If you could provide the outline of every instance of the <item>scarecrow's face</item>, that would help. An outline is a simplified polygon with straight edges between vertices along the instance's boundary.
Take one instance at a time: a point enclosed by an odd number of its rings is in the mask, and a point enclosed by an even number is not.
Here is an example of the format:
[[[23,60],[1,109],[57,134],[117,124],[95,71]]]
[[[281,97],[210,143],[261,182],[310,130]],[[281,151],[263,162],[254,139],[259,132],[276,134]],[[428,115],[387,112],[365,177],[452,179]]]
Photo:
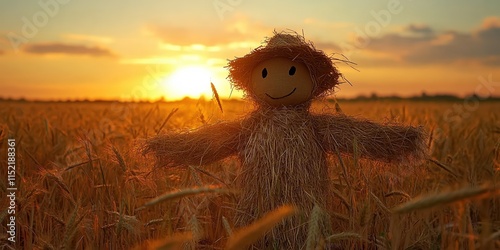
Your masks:
[[[258,99],[267,103],[273,106],[282,106],[297,105],[308,101],[312,98],[313,85],[309,71],[306,66],[302,63],[283,58],[273,58],[260,63],[253,69],[251,82],[251,86],[254,94]]]

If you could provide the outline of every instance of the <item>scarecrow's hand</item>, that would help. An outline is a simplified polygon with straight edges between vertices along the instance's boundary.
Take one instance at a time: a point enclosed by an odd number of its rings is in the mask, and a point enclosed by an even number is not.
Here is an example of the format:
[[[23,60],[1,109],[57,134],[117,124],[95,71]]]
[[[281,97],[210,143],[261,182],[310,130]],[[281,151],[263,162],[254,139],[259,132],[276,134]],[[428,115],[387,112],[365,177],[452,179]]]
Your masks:
[[[356,154],[363,158],[376,160],[393,163],[413,164],[417,164],[424,160],[427,155],[427,149],[425,143],[425,134],[422,128],[409,126],[387,125],[378,124],[367,120],[357,119],[343,115],[318,115],[313,118],[317,127],[319,139],[325,149],[333,153],[350,154]]]
[[[148,139],[145,143],[142,149],[142,154],[154,154],[157,166],[201,165],[208,164],[227,157],[236,153],[238,148],[241,126],[239,122],[223,122],[212,125],[207,125],[191,132],[161,135]]]

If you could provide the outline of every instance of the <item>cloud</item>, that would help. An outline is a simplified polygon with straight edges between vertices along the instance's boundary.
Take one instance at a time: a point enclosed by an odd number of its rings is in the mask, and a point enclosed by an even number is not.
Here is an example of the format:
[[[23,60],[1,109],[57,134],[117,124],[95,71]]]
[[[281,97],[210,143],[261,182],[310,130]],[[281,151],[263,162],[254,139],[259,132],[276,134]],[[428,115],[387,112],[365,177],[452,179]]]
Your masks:
[[[481,27],[483,29],[495,28],[499,28],[500,26],[500,17],[492,16],[493,17],[488,17],[484,19],[482,24]]]
[[[113,42],[114,41],[113,39],[109,37],[99,36],[90,35],[82,34],[64,34],[63,37],[70,40],[87,42],[91,42],[97,44],[109,44]]]
[[[5,52],[2,50],[0,50],[0,55],[3,55]]]
[[[371,50],[393,52],[401,52],[414,50],[424,46],[433,40],[433,36],[405,36],[398,33],[390,33],[392,34],[387,34],[379,38],[372,39],[368,44],[367,49]]]
[[[179,25],[160,25],[156,24],[147,26],[147,32],[161,40],[165,44],[172,46],[181,46],[202,45],[208,47],[212,47],[234,43],[234,41],[245,42],[261,42],[265,36],[268,36],[273,29],[259,22],[250,19],[242,15],[235,14],[231,19],[226,21],[219,26],[210,26],[202,28],[187,27]]]
[[[448,42],[439,44],[430,44],[420,51],[416,51],[405,56],[406,59],[411,62],[421,63],[436,62],[452,62],[465,60],[471,60],[479,62],[483,64],[492,65],[498,65],[500,61],[500,48],[498,45],[498,41],[500,41],[500,26],[491,26],[487,28],[482,28],[476,32],[469,33],[447,32],[440,37],[448,37]]]
[[[340,53],[342,50],[340,46],[333,42],[313,42],[314,47],[317,49],[322,50],[328,53]]]
[[[35,54],[55,54],[78,55],[86,55],[94,57],[114,57],[115,55],[108,49],[92,46],[79,45],[71,44],[59,43],[56,42],[52,43],[43,43],[29,44],[24,47],[23,50],[28,53]]]
[[[468,32],[449,31],[437,32],[425,25],[410,25],[405,29],[409,34],[391,33],[387,34],[380,37],[371,39],[366,49],[373,52],[392,54],[401,60],[394,60],[394,63],[407,62],[405,63],[422,64],[437,63],[472,62],[487,65],[500,65],[500,46],[497,45],[500,40],[500,18],[496,17],[490,17],[485,19],[481,25],[476,30]]]
[[[410,25],[406,27],[406,31],[417,34],[429,35],[435,32],[434,31],[430,26],[423,24],[410,24]]]

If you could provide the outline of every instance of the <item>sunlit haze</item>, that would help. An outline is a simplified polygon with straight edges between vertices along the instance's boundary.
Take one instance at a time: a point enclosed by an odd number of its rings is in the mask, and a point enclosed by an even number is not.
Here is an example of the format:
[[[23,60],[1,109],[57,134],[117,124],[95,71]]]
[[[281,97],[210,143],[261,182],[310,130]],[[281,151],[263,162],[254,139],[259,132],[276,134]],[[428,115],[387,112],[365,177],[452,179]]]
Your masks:
[[[352,84],[342,84],[335,95],[342,97],[352,97],[372,94],[405,96],[444,93],[462,96],[482,91],[499,96],[500,89],[481,89],[485,81],[500,82],[500,16],[500,1],[484,0],[443,0],[313,1],[230,1],[226,0],[160,1],[122,1],[40,0],[36,1],[1,1],[0,9],[0,98],[19,98],[51,100],[86,99],[154,100],[158,99],[177,100],[187,98],[211,97],[210,81],[214,84],[222,98],[241,98],[242,92],[232,91],[227,78],[227,60],[243,56],[259,45],[275,31],[294,30],[313,42],[316,47],[337,58],[347,58],[356,64],[354,69],[348,64],[337,62],[337,67]]]

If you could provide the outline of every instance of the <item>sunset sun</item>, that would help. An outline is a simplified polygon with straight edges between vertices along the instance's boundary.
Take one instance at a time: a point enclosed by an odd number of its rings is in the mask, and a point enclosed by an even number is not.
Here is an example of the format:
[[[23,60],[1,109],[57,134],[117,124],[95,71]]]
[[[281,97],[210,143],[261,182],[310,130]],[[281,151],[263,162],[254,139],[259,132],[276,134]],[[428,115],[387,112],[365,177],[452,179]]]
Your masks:
[[[175,71],[170,75],[166,77],[163,84],[165,95],[168,99],[181,99],[185,97],[188,97],[196,99],[203,95],[208,96],[212,95],[210,86],[211,76],[211,72],[206,68],[199,66],[188,66],[180,68]]]

